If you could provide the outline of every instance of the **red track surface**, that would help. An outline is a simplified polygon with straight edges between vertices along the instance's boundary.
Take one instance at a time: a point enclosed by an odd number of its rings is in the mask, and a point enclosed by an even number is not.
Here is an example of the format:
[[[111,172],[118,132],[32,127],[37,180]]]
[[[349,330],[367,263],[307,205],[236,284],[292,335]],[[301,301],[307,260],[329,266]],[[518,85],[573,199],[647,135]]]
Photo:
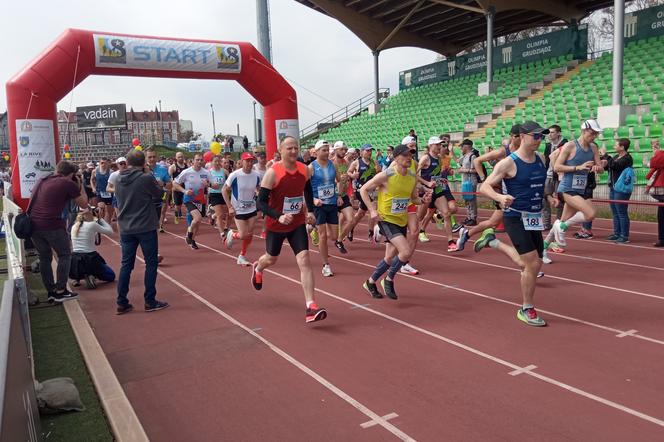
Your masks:
[[[518,273],[506,257],[490,249],[475,255],[470,244],[464,252],[448,255],[438,231],[430,228],[432,242],[419,246],[411,263],[422,272],[418,277],[399,276],[395,281],[400,300],[372,300],[361,287],[383,250],[363,240],[366,227],[358,227],[348,255],[331,254],[334,278],[322,278],[318,253],[312,253],[319,304],[329,309],[328,320],[306,326],[298,270],[290,250],[285,246],[278,265],[265,274],[263,292],[254,292],[249,284],[250,269],[235,265],[235,252],[226,251],[214,229],[203,225],[198,252],[187,248],[181,236],[185,226],[168,224],[169,233],[160,235],[160,251],[165,257],[158,281],[158,296],[173,305],[165,311],[147,314],[142,311],[142,263],[136,262],[130,298],[137,310],[124,316],[115,316],[115,283],[90,291],[80,290],[83,309],[151,440],[392,440],[397,438],[435,441],[448,440],[664,440],[664,290],[664,250],[652,248],[656,225],[633,222],[631,244],[617,245],[598,239],[587,241],[568,239],[568,254],[552,255],[555,263],[544,268],[548,275],[537,283],[536,306],[550,326],[540,329],[528,327],[514,318],[520,301]],[[107,237],[99,250],[114,269],[119,269],[120,249]],[[258,238],[249,249],[249,259],[255,259],[265,248]],[[599,238],[608,233],[609,222],[599,221],[594,231]],[[376,424],[365,429],[361,424],[372,421]]]

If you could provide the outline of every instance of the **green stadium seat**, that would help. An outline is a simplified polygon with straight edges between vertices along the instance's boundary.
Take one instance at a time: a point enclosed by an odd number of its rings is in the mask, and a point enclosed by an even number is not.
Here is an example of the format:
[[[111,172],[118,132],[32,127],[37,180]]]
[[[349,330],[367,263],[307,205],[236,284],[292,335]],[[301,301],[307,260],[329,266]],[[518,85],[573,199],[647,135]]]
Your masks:
[[[625,126],[620,126],[617,131],[617,137],[620,138],[629,138],[629,127]]]
[[[639,123],[638,119],[638,115],[634,114],[629,114],[631,115],[627,115],[625,120],[625,124],[629,126],[634,126],[638,124]]]

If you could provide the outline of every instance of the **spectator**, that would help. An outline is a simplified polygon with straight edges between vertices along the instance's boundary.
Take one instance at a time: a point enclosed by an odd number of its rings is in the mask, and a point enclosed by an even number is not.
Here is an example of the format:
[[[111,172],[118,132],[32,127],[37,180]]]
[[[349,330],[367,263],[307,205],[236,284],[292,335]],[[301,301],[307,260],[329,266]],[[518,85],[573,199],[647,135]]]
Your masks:
[[[304,149],[303,148],[301,157],[298,160],[306,165],[312,164],[313,160],[311,157],[310,151],[308,149]]]
[[[231,152],[233,151],[234,142],[234,138],[232,136],[228,136],[227,139],[226,145],[228,148],[230,153]]]
[[[80,176],[76,173],[78,168],[73,164],[67,161],[62,161],[57,164],[55,174],[44,177],[37,185],[33,191],[33,201],[31,201],[30,216],[34,230],[31,239],[39,254],[41,277],[48,294],[48,300],[54,302],[62,302],[79,296],[67,289],[67,283],[71,262],[71,248],[70,239],[66,229],[66,222],[62,215],[72,199],[77,205],[83,208],[88,206],[88,198]],[[55,283],[51,265],[53,249],[58,256],[57,271],[57,279]]]
[[[603,148],[601,152],[602,156],[602,164],[604,169],[608,171],[609,175],[608,185],[610,190],[609,200],[628,201],[631,197],[631,193],[625,193],[615,190],[615,185],[624,170],[633,166],[633,160],[631,156],[628,152],[630,145],[630,140],[625,138],[620,138],[615,145],[616,155],[612,157],[607,154]],[[608,236],[607,239],[619,243],[625,243],[629,242],[629,236],[630,222],[628,214],[628,204],[624,203],[610,203],[610,207],[613,215],[613,234]]]
[[[664,203],[664,151],[660,150],[659,140],[654,139],[651,143],[653,151],[653,156],[650,161],[650,169],[646,177],[649,181],[645,191],[660,203]],[[664,247],[664,206],[659,206],[657,211],[658,229],[658,241],[652,245],[656,247]]]
[[[94,198],[95,194],[91,184],[92,175],[92,171],[93,171],[95,167],[94,163],[90,162],[86,164],[88,165],[81,164],[82,167],[79,166],[79,169],[82,174],[83,182],[88,200],[92,205],[94,202]]]
[[[409,134],[414,140],[417,149],[417,147],[418,137],[414,129],[410,129]]]
[[[477,189],[478,175],[473,165],[474,159],[478,156],[473,148],[473,144],[472,140],[464,139],[461,145],[461,150],[462,156],[460,160],[461,167],[457,170],[461,173],[462,179],[462,192],[466,193],[463,197],[467,204],[467,217],[463,222],[464,225],[477,225],[477,200],[476,195],[470,193],[475,193]]]
[[[132,150],[127,156],[128,169],[121,172],[115,190],[118,206],[118,222],[122,255],[122,260],[117,289],[117,314],[123,314],[131,311],[133,307],[128,300],[129,284],[136,257],[137,248],[140,244],[146,265],[144,281],[145,289],[144,293],[145,309],[148,312],[164,309],[170,305],[166,302],[156,300],[156,285],[158,258],[158,237],[157,231],[159,223],[158,215],[154,208],[156,203],[162,198],[163,191],[145,161],[145,155],[142,151]]]
[[[113,228],[102,218],[99,219],[97,209],[86,208],[79,212],[71,231],[71,235],[73,252],[69,277],[75,281],[77,286],[81,279],[85,279],[87,288],[92,289],[96,288],[96,279],[107,282],[111,282],[115,280],[115,273],[96,250],[95,241],[98,234],[105,234],[109,235],[113,233]]]
[[[243,150],[246,151],[248,150],[249,146],[249,141],[246,135],[244,136],[243,137],[242,143],[243,145]]]

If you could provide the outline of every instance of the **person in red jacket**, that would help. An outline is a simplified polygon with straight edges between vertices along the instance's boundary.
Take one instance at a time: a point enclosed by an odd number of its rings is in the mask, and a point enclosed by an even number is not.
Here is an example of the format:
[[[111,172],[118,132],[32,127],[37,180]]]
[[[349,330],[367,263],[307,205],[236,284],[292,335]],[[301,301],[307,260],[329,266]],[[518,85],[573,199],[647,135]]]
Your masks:
[[[305,319],[307,323],[325,319],[327,315],[326,310],[317,306],[314,295],[314,279],[308,247],[308,236],[304,222],[313,224],[315,220],[313,214],[313,197],[310,184],[311,173],[308,167],[297,160],[299,152],[299,143],[294,137],[288,136],[281,140],[279,147],[281,161],[276,161],[271,168],[267,170],[262,181],[258,197],[258,208],[266,216],[266,252],[252,266],[252,284],[255,290],[261,290],[263,283],[263,271],[276,263],[284,241],[287,240],[294,254],[301,273],[301,281],[306,303],[306,314]]]
[[[655,174],[655,177],[653,181],[647,185],[646,192],[650,194],[661,203],[664,203],[664,151],[660,150],[659,140],[656,139],[652,141],[653,156],[650,161],[650,170],[646,176],[646,179],[650,180]],[[664,247],[664,206],[659,206],[657,214],[658,224],[658,241],[653,245],[656,247]]]

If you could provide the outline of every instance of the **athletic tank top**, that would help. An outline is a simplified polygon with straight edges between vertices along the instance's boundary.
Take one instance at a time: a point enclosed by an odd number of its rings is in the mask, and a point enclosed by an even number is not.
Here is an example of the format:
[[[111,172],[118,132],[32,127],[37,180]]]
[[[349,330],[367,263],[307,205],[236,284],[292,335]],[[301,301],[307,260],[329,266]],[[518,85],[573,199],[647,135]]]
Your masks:
[[[324,169],[317,160],[311,163],[313,168],[313,174],[311,178],[311,184],[314,198],[320,199],[324,205],[336,205],[337,201],[336,178],[336,170],[332,162],[328,161],[327,165]]]
[[[498,185],[493,187],[494,191],[501,194],[505,194],[506,193],[505,186],[504,182],[502,182]],[[511,153],[509,145],[504,145],[503,147],[505,151],[505,158],[510,157]],[[489,162],[493,168],[495,165],[501,160],[494,160]]]
[[[415,173],[409,168],[406,175],[401,175],[395,168],[389,167],[385,172],[388,178],[386,185],[381,187],[378,192],[377,207],[378,212],[382,220],[389,222],[402,227],[406,226],[408,222],[408,216],[407,209],[410,203],[410,198],[417,181]]]
[[[211,187],[208,189],[208,193],[213,194],[220,194],[227,177],[227,172],[222,167],[218,171],[213,168],[209,169],[210,180],[210,184],[219,184],[219,188],[215,189]]]
[[[358,189],[376,175],[376,171],[375,163],[372,158],[369,164],[366,164],[362,158],[358,158],[358,166],[359,176],[357,180],[357,187]]]
[[[95,171],[95,176],[96,192],[102,196],[102,198],[106,198],[111,197],[111,195],[105,196],[108,192],[106,190],[111,171],[108,168],[104,174],[100,173],[98,167]]]
[[[571,191],[575,192],[584,193],[587,185],[589,169],[582,170],[571,172],[565,172],[558,188],[558,192],[562,193]],[[592,148],[589,146],[588,150],[584,150],[581,146],[578,140],[574,140],[575,145],[576,146],[574,158],[566,160],[564,164],[568,166],[579,166],[588,161],[594,161],[594,154]]]
[[[296,169],[292,171],[287,170],[281,161],[274,163],[272,167],[275,173],[275,182],[271,191],[268,205],[280,213],[293,215],[293,221],[287,225],[283,225],[276,220],[270,217],[266,217],[266,229],[273,232],[290,232],[301,225],[305,223],[304,194],[304,188],[307,183],[308,170],[306,165],[300,162],[296,162]]]
[[[515,153],[511,153],[510,157],[515,163],[517,172],[513,178],[505,178],[503,182],[507,193],[515,198],[511,206],[514,210],[507,210],[504,214],[505,217],[521,217],[521,213],[518,212],[538,213],[542,211],[542,206],[544,191],[544,185],[546,178],[546,167],[541,158],[537,154],[533,163],[528,163],[524,161]]]
[[[174,179],[183,171],[188,168],[187,167],[186,163],[184,167],[180,167],[176,161],[175,166],[175,170],[172,177]]]
[[[428,153],[426,154],[429,158],[430,163],[428,167],[420,170],[420,174],[423,179],[427,181],[431,181],[432,179],[440,176],[441,169],[440,165],[440,161],[438,157],[434,157]]]

